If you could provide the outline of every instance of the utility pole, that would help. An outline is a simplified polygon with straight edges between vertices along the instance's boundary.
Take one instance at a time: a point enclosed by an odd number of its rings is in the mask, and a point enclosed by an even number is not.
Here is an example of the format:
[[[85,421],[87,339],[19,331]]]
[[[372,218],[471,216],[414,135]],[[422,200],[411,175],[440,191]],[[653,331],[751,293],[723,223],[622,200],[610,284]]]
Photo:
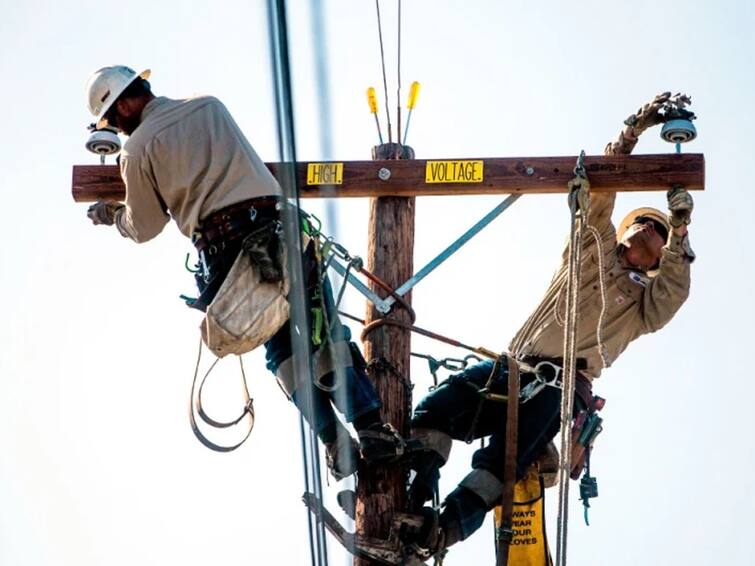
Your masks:
[[[394,290],[413,275],[413,253],[415,214],[415,197],[372,197],[369,203],[368,238],[368,269]],[[369,364],[368,373],[383,403],[382,416],[384,421],[392,424],[404,438],[408,438],[411,407],[410,371],[410,331],[396,326],[382,325],[364,337],[364,355]],[[356,531],[361,535],[387,540],[391,522],[396,512],[404,511],[406,495],[406,470],[399,466],[377,466],[371,469],[360,469],[357,486]],[[412,159],[415,155],[411,148],[392,143],[373,147],[373,159]],[[386,316],[408,323],[412,322],[405,309],[395,308]],[[367,324],[384,316],[369,302],[366,317]],[[370,566],[378,563],[368,559],[355,557],[354,566]],[[383,167],[382,177],[389,176],[390,165]],[[403,298],[411,304],[411,293]],[[373,288],[374,292],[380,293],[381,289]]]

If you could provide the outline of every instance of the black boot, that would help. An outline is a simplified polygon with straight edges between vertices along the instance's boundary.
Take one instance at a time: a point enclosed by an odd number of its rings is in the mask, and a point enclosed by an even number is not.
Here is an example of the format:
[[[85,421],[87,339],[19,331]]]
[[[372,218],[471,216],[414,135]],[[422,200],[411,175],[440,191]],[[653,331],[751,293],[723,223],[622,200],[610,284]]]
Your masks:
[[[396,461],[402,457],[406,450],[406,442],[391,424],[375,423],[364,429],[358,431],[359,441],[359,445],[362,457],[367,464],[371,464],[381,462],[392,462]]]

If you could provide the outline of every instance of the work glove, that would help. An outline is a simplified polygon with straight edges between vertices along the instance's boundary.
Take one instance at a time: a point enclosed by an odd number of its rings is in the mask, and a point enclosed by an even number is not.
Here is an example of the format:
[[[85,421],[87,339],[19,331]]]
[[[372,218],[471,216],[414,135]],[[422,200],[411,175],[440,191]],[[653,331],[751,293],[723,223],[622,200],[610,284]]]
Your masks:
[[[650,102],[640,107],[636,113],[630,115],[624,122],[624,129],[621,131],[617,140],[608,144],[605,150],[606,155],[630,154],[634,148],[640,135],[647,129],[665,121],[664,117],[660,112],[671,98],[671,92],[665,92],[658,95]]]
[[[94,225],[113,225],[115,221],[116,212],[125,206],[121,203],[104,201],[99,201],[88,208],[87,213],[87,217],[92,221]]]
[[[694,204],[692,196],[684,189],[680,187],[675,187],[667,192],[668,208],[670,212],[670,217],[669,221],[674,228],[690,224],[691,220],[691,215]]]
[[[658,95],[650,102],[642,106],[636,113],[629,116],[623,123],[627,126],[631,126],[637,136],[649,128],[665,121],[660,112],[671,97],[671,92],[665,92]]]

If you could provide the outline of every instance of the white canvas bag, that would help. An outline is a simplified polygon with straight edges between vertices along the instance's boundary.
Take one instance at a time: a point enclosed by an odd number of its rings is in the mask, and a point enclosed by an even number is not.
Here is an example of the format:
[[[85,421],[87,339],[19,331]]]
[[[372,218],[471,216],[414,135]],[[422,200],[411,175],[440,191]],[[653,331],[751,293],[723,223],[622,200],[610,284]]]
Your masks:
[[[285,252],[280,255],[284,273],[283,281],[275,283],[262,282],[258,269],[253,265],[247,253],[242,250],[239,254],[216,296],[208,307],[200,329],[204,343],[217,357],[223,357],[229,354],[241,355],[254,349],[268,340],[280,329],[289,317],[289,305],[286,297],[289,291],[289,283],[285,268],[286,263]]]

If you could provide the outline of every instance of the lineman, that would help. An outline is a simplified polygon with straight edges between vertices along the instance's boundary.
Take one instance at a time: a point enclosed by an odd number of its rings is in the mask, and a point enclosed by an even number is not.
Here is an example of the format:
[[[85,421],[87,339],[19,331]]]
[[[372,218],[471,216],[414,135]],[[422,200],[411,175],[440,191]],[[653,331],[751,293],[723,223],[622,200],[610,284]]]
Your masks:
[[[87,214],[95,225],[114,225],[121,235],[141,244],[158,235],[171,217],[198,249],[202,271],[196,275],[200,297],[190,305],[203,311],[212,303],[243,248],[265,282],[279,282],[283,279],[278,236],[279,210],[282,205],[280,187],[221,102],[210,95],[181,100],[154,96],[147,81],[150,71],[138,74],[126,66],[110,66],[97,70],[87,82],[89,108],[99,129],[108,125],[128,136],[120,158],[120,169],[126,188],[126,203],[98,202],[90,207]],[[365,363],[356,345],[350,342],[350,331],[338,321],[327,279],[318,294],[318,268],[311,242],[304,255],[309,307],[325,309],[332,324],[331,340],[340,354],[316,370],[312,415],[305,411],[300,386],[292,370],[289,324],[282,321],[268,332],[265,344],[267,365],[324,442],[329,468],[337,479],[355,472],[359,452],[368,463],[393,459],[401,440],[393,428],[382,423],[379,411],[381,403],[365,372]],[[360,441],[358,445],[336,417],[333,404],[357,430]],[[323,358],[321,351],[314,351],[313,358]],[[335,381],[335,369],[343,377]]]
[[[616,193],[592,194],[583,250],[575,410],[588,407],[592,398],[591,383],[639,336],[654,332],[668,323],[688,297],[690,282],[690,264],[695,257],[688,245],[687,228],[694,203],[690,195],[680,188],[668,192],[669,216],[649,207],[634,210],[615,228],[611,221]],[[412,418],[412,435],[424,444],[424,451],[415,457],[412,466],[417,472],[409,492],[410,512],[419,512],[426,518],[419,534],[405,535],[405,542],[413,546],[422,560],[467,537],[480,527],[487,512],[500,502],[503,488],[505,429],[505,405],[488,400],[482,401],[478,392],[486,384],[494,363],[484,361],[448,379],[419,403]],[[523,393],[535,378],[534,367],[561,376],[568,257],[567,252],[542,301],[511,342],[509,350],[520,366]],[[530,464],[537,459],[559,430],[561,389],[547,386],[519,405],[517,476],[521,478]],[[466,440],[490,435],[489,444],[473,453],[472,470],[445,499],[442,514],[424,505],[436,488],[440,468],[447,460],[453,440]],[[607,145],[606,154],[630,154],[642,131],[662,121],[662,109],[670,97],[665,93],[643,107],[628,123],[616,142]],[[500,376],[492,388],[493,392],[507,394],[505,359]]]

